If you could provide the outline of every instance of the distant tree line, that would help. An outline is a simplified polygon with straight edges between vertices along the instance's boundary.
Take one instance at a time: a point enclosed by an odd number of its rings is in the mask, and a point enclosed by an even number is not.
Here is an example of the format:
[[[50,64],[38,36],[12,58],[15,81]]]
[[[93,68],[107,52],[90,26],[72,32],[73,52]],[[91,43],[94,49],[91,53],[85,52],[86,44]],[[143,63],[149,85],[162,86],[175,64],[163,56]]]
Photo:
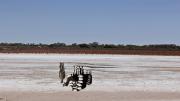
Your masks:
[[[173,44],[161,44],[145,45],[129,45],[117,44],[119,45],[111,44],[100,44],[97,42],[87,43],[83,43],[79,44],[75,43],[69,45],[64,43],[57,42],[57,43],[48,44],[44,44],[40,43],[39,44],[31,43],[25,43],[27,44],[23,43],[0,43],[0,50],[12,48],[14,49],[25,48],[54,48],[52,49],[59,48],[57,49],[61,48],[66,49],[66,48],[71,49],[90,49],[105,50],[105,49],[109,50],[113,49],[113,50],[117,49],[122,50],[169,50],[167,51],[172,50],[180,51],[178,50],[180,50],[180,46]]]

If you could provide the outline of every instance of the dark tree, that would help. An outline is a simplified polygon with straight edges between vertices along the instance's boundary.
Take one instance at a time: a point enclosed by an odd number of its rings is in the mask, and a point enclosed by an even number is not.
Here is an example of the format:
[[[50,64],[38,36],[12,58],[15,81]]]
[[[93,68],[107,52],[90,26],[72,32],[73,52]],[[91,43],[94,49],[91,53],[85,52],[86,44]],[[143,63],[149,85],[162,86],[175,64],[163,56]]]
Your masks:
[[[89,48],[89,45],[84,43],[83,44],[79,44],[79,47],[82,48]]]

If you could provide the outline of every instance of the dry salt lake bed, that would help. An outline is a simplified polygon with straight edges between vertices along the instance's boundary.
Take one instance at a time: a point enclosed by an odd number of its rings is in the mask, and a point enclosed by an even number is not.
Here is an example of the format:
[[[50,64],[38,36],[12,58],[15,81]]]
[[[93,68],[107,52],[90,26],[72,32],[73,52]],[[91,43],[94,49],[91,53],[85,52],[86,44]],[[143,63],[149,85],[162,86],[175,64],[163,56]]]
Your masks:
[[[140,91],[143,94],[141,91],[146,92],[166,92],[171,93],[178,92],[178,97],[180,90],[180,56],[156,56],[122,55],[107,55],[73,54],[8,54],[0,53],[0,91],[3,92],[13,91],[14,92],[24,91],[51,92],[59,92],[63,91],[64,92],[71,91],[71,87],[62,87],[59,80],[58,75],[59,67],[59,62],[64,62],[65,64],[66,73],[69,74],[73,72],[73,65],[80,65],[89,66],[85,69],[91,70],[93,74],[93,84],[89,86],[81,92],[97,92],[95,91],[104,92],[123,92],[121,91],[129,92],[133,91],[138,92]],[[117,97],[117,101],[119,100]]]
[[[130,90],[140,90],[175,91],[180,91],[180,56],[149,56],[127,55],[91,55],[69,54],[0,54],[0,89],[5,90],[27,90],[50,91],[54,91],[69,90],[71,89],[64,88],[60,85],[58,75],[59,67],[59,62],[65,62],[65,66],[67,74],[73,73],[73,65],[80,64],[78,65],[90,66],[86,68],[93,72],[93,83],[90,87],[89,85],[86,90],[103,90],[107,91]]]

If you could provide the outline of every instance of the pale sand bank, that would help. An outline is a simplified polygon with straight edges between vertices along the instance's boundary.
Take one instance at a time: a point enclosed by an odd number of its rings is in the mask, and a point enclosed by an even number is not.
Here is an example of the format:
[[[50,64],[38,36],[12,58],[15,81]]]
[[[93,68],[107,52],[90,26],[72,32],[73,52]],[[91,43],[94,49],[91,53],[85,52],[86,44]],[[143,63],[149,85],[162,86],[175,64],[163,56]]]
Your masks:
[[[0,92],[0,101],[5,101],[6,98],[6,101],[180,101],[180,93],[175,93],[157,92],[151,92],[135,91],[127,92],[129,91],[117,92],[103,92],[99,91],[93,92],[84,91],[78,92],[74,92],[68,91],[70,92],[63,91],[65,92],[55,92],[51,93],[39,92]]]

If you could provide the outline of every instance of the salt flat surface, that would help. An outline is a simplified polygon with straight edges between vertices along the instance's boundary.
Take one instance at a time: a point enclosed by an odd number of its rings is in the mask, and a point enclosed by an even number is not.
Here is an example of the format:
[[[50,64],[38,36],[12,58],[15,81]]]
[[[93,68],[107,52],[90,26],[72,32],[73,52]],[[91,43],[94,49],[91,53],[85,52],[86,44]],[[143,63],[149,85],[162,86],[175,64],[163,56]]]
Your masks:
[[[60,84],[58,76],[59,67],[59,62],[65,62],[65,66],[67,74],[73,73],[73,65],[79,64],[84,65],[89,67],[85,68],[93,71],[93,85],[87,86],[86,91],[98,90],[101,91],[123,91],[121,90],[129,91],[133,90],[154,91],[180,92],[180,56],[149,56],[127,55],[101,55],[69,54],[4,54],[0,53],[0,90],[8,91],[9,90],[24,91],[28,90],[35,91],[62,91],[71,90],[71,87],[64,87]]]

